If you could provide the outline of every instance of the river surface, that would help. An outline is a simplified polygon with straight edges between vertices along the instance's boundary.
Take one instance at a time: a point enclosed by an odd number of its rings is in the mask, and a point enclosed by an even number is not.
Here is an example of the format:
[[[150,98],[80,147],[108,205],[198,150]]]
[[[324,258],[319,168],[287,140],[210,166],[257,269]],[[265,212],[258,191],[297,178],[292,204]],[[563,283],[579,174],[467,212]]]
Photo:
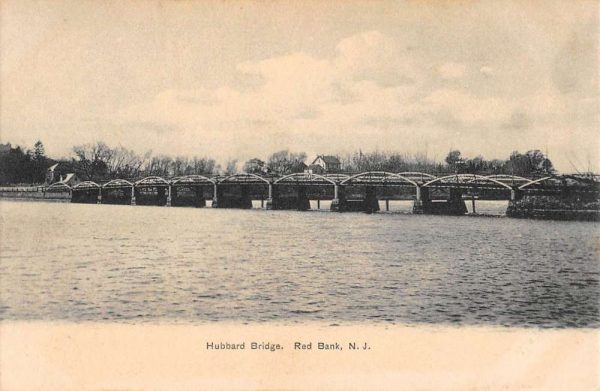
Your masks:
[[[600,264],[598,248],[600,227],[599,223],[520,220],[501,217],[477,217],[423,216],[400,213],[348,213],[205,209],[31,202],[0,200],[0,319],[143,322],[211,322],[216,321],[301,323],[321,320],[329,324],[364,323],[488,325],[554,327],[600,327]]]

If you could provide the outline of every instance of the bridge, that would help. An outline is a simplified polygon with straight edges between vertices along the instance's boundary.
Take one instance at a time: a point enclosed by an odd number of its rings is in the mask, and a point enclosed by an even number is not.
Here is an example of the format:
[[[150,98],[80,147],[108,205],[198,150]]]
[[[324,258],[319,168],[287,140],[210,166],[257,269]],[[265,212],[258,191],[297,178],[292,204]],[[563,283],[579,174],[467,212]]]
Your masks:
[[[311,208],[310,201],[316,201],[318,209],[322,200],[331,201],[331,210],[340,212],[351,211],[375,212],[380,210],[380,201],[384,201],[387,211],[391,200],[413,200],[413,214],[446,214],[461,215],[467,212],[465,201],[471,199],[473,212],[476,200],[499,200],[516,201],[528,194],[564,194],[577,186],[565,184],[567,180],[573,180],[574,176],[531,178],[509,175],[454,174],[437,176],[420,172],[398,172],[371,171],[351,175],[341,174],[315,174],[307,172],[275,177],[270,177],[247,173],[243,173],[226,176],[211,176],[193,175],[171,178],[152,176],[135,180],[115,179],[102,184],[89,181],[82,182],[72,187],[61,183],[56,183],[45,188],[45,193],[68,192],[72,202],[135,205],[176,206],[205,207],[209,199],[213,208],[252,208],[253,201],[260,201],[262,208],[274,210],[307,210]],[[597,195],[598,179],[593,177],[593,190]]]

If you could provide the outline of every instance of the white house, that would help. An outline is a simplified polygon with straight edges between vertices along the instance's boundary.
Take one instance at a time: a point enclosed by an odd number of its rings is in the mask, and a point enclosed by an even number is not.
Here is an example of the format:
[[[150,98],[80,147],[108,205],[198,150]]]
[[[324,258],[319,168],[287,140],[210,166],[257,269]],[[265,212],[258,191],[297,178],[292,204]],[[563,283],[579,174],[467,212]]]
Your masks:
[[[67,173],[63,179],[62,175],[59,181],[59,182],[67,185],[72,187],[73,186],[79,184],[81,181],[75,173]]]
[[[56,176],[56,168],[58,167],[59,163],[56,163],[48,168],[46,172],[46,184],[48,185],[52,184],[57,181]]]
[[[335,156],[327,155],[318,155],[314,160],[309,167],[310,170],[312,166],[313,172],[321,170],[315,170],[316,166],[320,167],[324,173],[333,173],[341,171],[341,163],[339,159]]]

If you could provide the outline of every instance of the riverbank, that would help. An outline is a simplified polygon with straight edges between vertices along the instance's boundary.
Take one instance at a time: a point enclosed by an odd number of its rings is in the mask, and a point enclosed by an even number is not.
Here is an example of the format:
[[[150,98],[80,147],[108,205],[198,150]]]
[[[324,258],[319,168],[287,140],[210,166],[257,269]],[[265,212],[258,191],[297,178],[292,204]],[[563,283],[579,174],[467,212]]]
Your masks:
[[[57,389],[68,390],[107,389],[334,389],[455,390],[475,389],[496,390],[519,389],[560,390],[591,390],[600,387],[598,338],[600,330],[544,330],[512,328],[412,326],[383,327],[364,324],[333,326],[317,323],[301,325],[246,325],[226,323],[215,325],[144,325],[97,323],[1,322],[0,327],[0,365],[2,389]],[[210,343],[244,343],[244,349],[217,350],[206,347]],[[339,345],[341,349],[318,349],[319,342]],[[263,349],[251,349],[252,342],[262,343]],[[357,350],[350,349],[350,343],[356,343]],[[279,345],[281,349],[264,348]]]
[[[519,218],[528,218],[554,220],[600,221],[600,201],[596,200],[583,200],[579,198],[564,198],[557,196],[540,195],[536,196],[530,196],[526,195],[521,200],[510,201],[506,214],[508,217]]]
[[[69,192],[46,192],[44,186],[4,186],[0,188],[0,198],[8,198],[24,200],[64,200],[69,203],[71,196]]]

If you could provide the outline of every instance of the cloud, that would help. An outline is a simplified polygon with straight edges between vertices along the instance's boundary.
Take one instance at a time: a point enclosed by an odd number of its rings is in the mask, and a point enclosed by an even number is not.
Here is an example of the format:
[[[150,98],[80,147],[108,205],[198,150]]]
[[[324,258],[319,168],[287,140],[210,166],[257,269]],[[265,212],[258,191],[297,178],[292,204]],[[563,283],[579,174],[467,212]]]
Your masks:
[[[492,67],[488,66],[484,66],[479,69],[479,70],[481,74],[488,76],[490,76],[494,74],[494,71]]]
[[[383,86],[395,86],[403,84],[411,84],[417,81],[420,75],[418,68],[413,62],[412,58],[405,53],[394,40],[377,31],[371,31],[349,37],[340,41],[336,47],[337,56],[332,63],[337,73],[344,79],[358,81],[367,80],[374,81]]]
[[[371,31],[344,39],[337,45],[334,58],[320,59],[303,52],[297,52],[253,62],[244,62],[237,65],[237,69],[243,75],[260,78],[261,82],[252,88],[243,90],[225,86],[212,90],[205,89],[191,90],[165,90],[156,95],[151,101],[127,107],[119,114],[129,120],[141,121],[145,119],[201,129],[205,132],[217,132],[222,131],[243,133],[254,124],[261,122],[278,123],[284,128],[294,127],[294,121],[305,120],[344,122],[348,120],[359,120],[365,116],[377,116],[396,115],[401,111],[401,104],[413,96],[419,73],[411,62],[400,55],[393,41],[379,33]]]
[[[157,128],[178,129],[177,135],[171,138],[161,134],[154,139],[154,149],[174,149],[187,153],[211,154],[221,159],[234,156],[245,159],[255,156],[265,158],[268,153],[284,148],[304,151],[310,154],[347,152],[359,148],[366,150],[375,148],[419,152],[428,147],[440,158],[452,146],[461,148],[465,154],[483,154],[487,157],[502,157],[516,149],[543,148],[549,133],[560,131],[565,126],[579,124],[578,135],[591,138],[590,124],[598,123],[597,115],[592,112],[597,99],[589,98],[586,105],[574,96],[564,96],[559,89],[546,85],[531,93],[518,96],[503,93],[506,83],[491,65],[444,62],[433,67],[418,66],[420,59],[402,50],[390,37],[376,31],[370,31],[348,37],[339,42],[330,56],[318,56],[299,51],[260,60],[240,62],[236,67],[240,79],[249,78],[254,81],[250,87],[238,88],[234,85],[224,85],[213,88],[181,89],[166,89],[147,101],[126,107],[119,114],[123,122],[156,123]],[[451,84],[440,84],[439,78],[456,81]],[[469,66],[475,66],[480,72],[468,73]]]
[[[454,62],[449,62],[438,66],[437,70],[440,76],[444,79],[460,79],[465,75],[466,67],[464,64],[452,63]]]

